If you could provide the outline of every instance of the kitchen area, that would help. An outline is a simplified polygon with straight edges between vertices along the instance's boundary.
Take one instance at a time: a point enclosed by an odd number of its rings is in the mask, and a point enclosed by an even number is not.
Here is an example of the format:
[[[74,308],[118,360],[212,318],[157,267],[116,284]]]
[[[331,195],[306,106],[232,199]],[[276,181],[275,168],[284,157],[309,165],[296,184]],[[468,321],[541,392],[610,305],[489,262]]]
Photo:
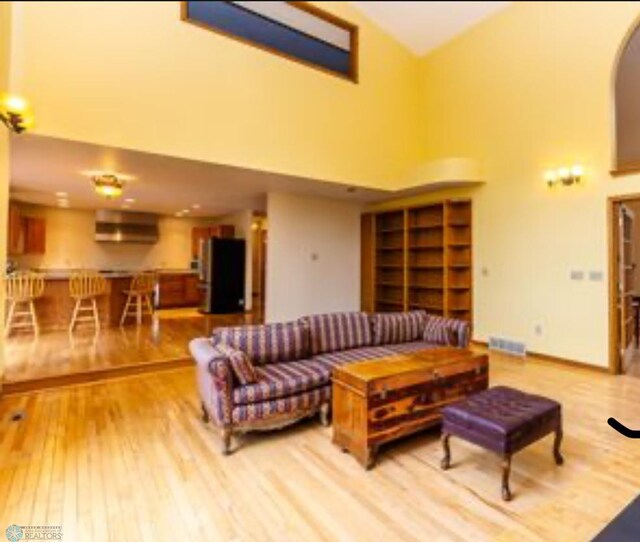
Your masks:
[[[254,278],[254,249],[261,248],[252,239],[263,239],[264,220],[247,210],[218,217],[199,216],[197,203],[170,216],[133,210],[135,201],[125,201],[126,209],[93,210],[69,207],[61,193],[57,206],[47,206],[11,199],[9,213],[7,278],[29,275],[40,281],[31,291],[33,311],[23,311],[20,318],[12,317],[10,294],[7,299],[8,311],[5,330],[5,348],[7,356],[6,385],[28,390],[28,381],[58,381],[66,377],[90,379],[102,372],[136,370],[166,362],[167,368],[189,363],[187,347],[190,338],[209,334],[214,326],[259,321],[261,311],[252,311]],[[73,288],[80,275],[99,285],[99,289],[83,292],[90,317],[81,323],[72,324],[79,294]],[[139,277],[151,279],[149,291],[136,291]]]

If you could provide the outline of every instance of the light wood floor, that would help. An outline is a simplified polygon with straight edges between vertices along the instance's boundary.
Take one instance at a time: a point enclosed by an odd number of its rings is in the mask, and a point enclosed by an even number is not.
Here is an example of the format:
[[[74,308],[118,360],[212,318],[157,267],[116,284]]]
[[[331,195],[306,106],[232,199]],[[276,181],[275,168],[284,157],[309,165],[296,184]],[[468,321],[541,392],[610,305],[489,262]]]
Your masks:
[[[279,432],[249,436],[238,451],[228,457],[220,456],[218,435],[200,422],[192,368],[154,373],[97,384],[12,396],[0,400],[0,528],[16,524],[63,525],[64,540],[97,542],[201,540],[212,541],[474,541],[499,540],[572,542],[589,540],[637,494],[640,483],[640,446],[610,430],[605,420],[611,415],[632,426],[640,426],[640,378],[621,377],[492,355],[491,384],[508,384],[554,397],[563,403],[565,424],[564,467],[553,465],[550,437],[515,455],[512,478],[513,502],[505,503],[500,499],[499,462],[494,455],[452,439],[453,468],[445,473],[439,467],[441,452],[436,430],[383,449],[377,467],[367,473],[348,455],[340,453],[330,442],[331,431],[313,420]],[[22,422],[9,421],[16,410],[27,414]]]
[[[5,339],[6,365],[5,381],[10,382],[19,382],[114,369],[126,366],[184,359],[189,358],[188,343],[192,338],[209,335],[214,327],[255,322],[262,317],[256,313],[233,315],[201,316],[194,309],[173,311],[159,311],[153,319],[145,319],[142,325],[128,325],[124,327],[104,327],[96,333],[92,327],[80,328],[70,335],[67,331],[44,331],[37,338],[28,332]]]

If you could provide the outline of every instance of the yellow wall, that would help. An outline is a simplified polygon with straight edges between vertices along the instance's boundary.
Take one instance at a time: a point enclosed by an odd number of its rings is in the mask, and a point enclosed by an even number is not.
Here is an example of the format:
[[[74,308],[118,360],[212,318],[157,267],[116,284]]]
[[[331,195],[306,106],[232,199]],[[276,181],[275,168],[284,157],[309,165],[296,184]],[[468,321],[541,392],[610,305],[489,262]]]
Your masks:
[[[6,258],[7,240],[7,221],[9,181],[8,131],[0,124],[0,260],[3,266]],[[7,2],[0,2],[0,92],[8,87],[9,79],[10,44],[11,26],[11,4]],[[4,340],[0,337],[0,392],[2,377],[4,373]],[[0,288],[0,308],[5,306],[3,289]],[[4,328],[4,310],[0,310],[0,329]]]
[[[613,179],[610,174],[612,137],[611,75],[619,46],[640,11],[638,2],[528,2],[515,4],[421,60],[423,107],[422,123],[426,131],[428,159],[460,155],[479,160],[487,184],[481,188],[454,193],[474,197],[475,283],[475,336],[482,341],[492,335],[523,340],[531,350],[601,365],[607,365],[608,332],[607,237],[606,208],[608,195],[640,191],[640,176]],[[586,167],[584,186],[548,189],[543,180],[544,170],[578,162]],[[604,282],[570,281],[570,270],[603,271]],[[535,325],[543,326],[542,336],[534,332]]]
[[[417,159],[421,148],[416,113],[419,104],[417,59],[344,2],[317,2],[324,8],[360,25],[360,84],[354,84],[180,21],[179,2],[71,2],[47,3],[16,2],[17,22],[24,31],[15,44],[24,93],[31,99],[38,118],[35,133],[333,181],[384,186],[400,178]]]

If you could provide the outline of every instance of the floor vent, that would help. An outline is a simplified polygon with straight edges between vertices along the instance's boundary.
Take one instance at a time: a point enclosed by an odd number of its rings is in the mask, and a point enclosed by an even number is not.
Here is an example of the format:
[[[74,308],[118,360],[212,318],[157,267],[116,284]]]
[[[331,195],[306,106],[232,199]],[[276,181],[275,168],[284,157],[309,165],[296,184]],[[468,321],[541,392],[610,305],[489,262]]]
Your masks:
[[[491,350],[495,350],[503,352],[522,357],[526,355],[526,346],[524,343],[495,337],[489,337],[489,347]]]

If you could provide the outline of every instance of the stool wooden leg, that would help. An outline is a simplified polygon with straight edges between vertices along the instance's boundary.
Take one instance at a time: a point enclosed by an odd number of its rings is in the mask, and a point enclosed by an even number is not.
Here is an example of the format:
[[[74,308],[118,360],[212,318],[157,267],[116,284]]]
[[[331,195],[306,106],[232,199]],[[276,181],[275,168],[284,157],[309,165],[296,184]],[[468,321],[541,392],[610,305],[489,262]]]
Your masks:
[[[29,309],[30,317],[34,331],[35,335],[38,336],[39,334],[39,327],[37,317],[35,310],[35,305],[33,300],[29,300]]]
[[[98,310],[96,297],[92,298],[92,312],[93,314],[94,322],[96,329],[100,329],[99,311]]]
[[[444,452],[444,456],[441,462],[441,467],[444,471],[450,468],[451,453],[450,452],[450,434],[442,433],[441,440]]]
[[[75,302],[74,309],[72,315],[72,317],[69,328],[69,332],[73,332],[75,326],[79,308],[80,303],[80,299],[76,299]]]
[[[553,448],[553,453],[555,461],[557,465],[562,465],[564,462],[563,456],[561,454],[560,449],[563,437],[563,431],[561,426],[556,429]]]
[[[129,309],[131,300],[131,296],[132,295],[128,294],[122,314],[120,322],[120,326],[123,326],[125,322]]]
[[[153,315],[154,314],[154,310],[150,295],[145,295],[145,302],[148,308],[149,314]]]
[[[511,501],[512,495],[509,486],[509,482],[511,466],[511,455],[508,454],[503,457],[502,466],[502,499],[505,501]]]
[[[142,321],[142,295],[138,294],[137,296],[136,294],[136,319],[137,325],[141,325]]]
[[[9,336],[11,332],[14,316],[16,305],[16,301],[11,301],[10,303],[5,326],[5,334],[4,332],[5,338]]]

